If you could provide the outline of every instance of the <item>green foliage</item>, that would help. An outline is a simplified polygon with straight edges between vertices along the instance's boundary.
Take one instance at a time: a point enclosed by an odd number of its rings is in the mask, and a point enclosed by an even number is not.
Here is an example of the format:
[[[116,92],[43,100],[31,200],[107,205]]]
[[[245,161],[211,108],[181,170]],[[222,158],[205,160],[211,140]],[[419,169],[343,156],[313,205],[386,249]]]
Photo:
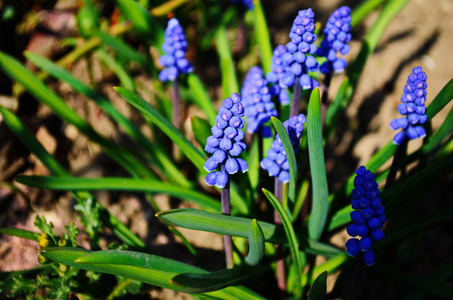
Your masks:
[[[240,155],[248,164],[248,174],[230,175],[229,188],[221,190],[222,199],[228,194],[231,204],[231,215],[222,214],[219,191],[205,185],[206,140],[211,134],[211,127],[218,123],[216,108],[221,100],[240,90],[239,80],[248,66],[260,62],[265,74],[271,70],[274,29],[267,25],[271,12],[258,0],[253,1],[254,9],[244,14],[244,7],[232,7],[212,1],[170,0],[157,7],[153,1],[117,0],[107,6],[102,1],[82,0],[76,14],[78,35],[60,43],[73,49],[57,62],[26,50],[24,57],[41,71],[37,75],[12,55],[0,51],[0,70],[15,82],[14,94],[18,96],[25,91],[65,124],[74,127],[116,164],[113,177],[83,178],[74,176],[50,154],[28,126],[32,122],[40,122],[38,115],[26,121],[21,114],[0,106],[1,120],[48,170],[51,176],[17,176],[14,180],[29,187],[70,192],[75,201],[73,207],[80,222],[65,224],[65,232],[59,236],[51,222],[38,215],[34,223],[37,232],[14,228],[0,228],[0,234],[24,238],[39,243],[39,268],[0,273],[0,297],[35,299],[66,299],[70,294],[80,299],[107,299],[140,297],[157,287],[190,294],[197,299],[253,299],[276,298],[279,292],[289,298],[315,300],[333,296],[327,294],[327,281],[335,271],[341,272],[336,284],[344,284],[342,277],[351,279],[356,261],[349,258],[342,247],[332,243],[332,235],[345,229],[351,219],[350,199],[354,186],[354,175],[347,172],[357,166],[340,164],[332,171],[332,144],[359,82],[374,80],[365,77],[363,70],[377,48],[388,26],[409,1],[405,0],[364,0],[352,11],[352,27],[357,26],[372,12],[377,18],[364,35],[360,52],[351,61],[337,93],[332,96],[334,102],[321,101],[321,92],[330,83],[322,82],[323,74],[310,74],[322,83],[321,87],[303,94],[301,107],[308,118],[299,151],[296,156],[283,122],[289,111],[288,107],[279,105],[280,116],[270,118],[273,129],[270,139],[246,134],[247,149]],[[453,217],[452,208],[445,203],[413,221],[425,189],[453,170],[453,110],[449,105],[453,97],[453,79],[436,95],[427,95],[428,123],[441,112],[446,116],[437,129],[429,128],[422,146],[403,157],[399,165],[400,175],[392,187],[381,190],[381,197],[392,224],[385,227],[385,239],[375,244],[377,266],[367,273],[412,285],[414,290],[408,291],[406,299],[418,299],[434,295],[452,299],[451,272],[453,261],[449,260],[432,275],[416,276],[398,264],[385,261],[392,255],[397,263],[404,244],[415,248],[403,258],[423,256],[423,233],[430,228],[450,225]],[[182,21],[189,45],[187,57],[194,66],[193,72],[177,79],[179,88],[171,90],[156,79],[162,67],[158,57],[163,54],[164,26],[173,15]],[[142,207],[148,219],[149,234],[145,242],[108,211],[96,198],[98,191],[142,194],[149,204]],[[210,257],[177,227],[233,237],[234,267],[230,269],[216,268],[223,263],[211,264]],[[47,75],[69,86],[72,92],[91,101],[119,130],[119,138],[109,139],[67,101],[65,93],[59,92],[46,82]],[[276,133],[280,136],[288,162],[289,184],[282,185],[281,193],[271,193],[272,181],[259,166]],[[382,186],[389,172],[387,165],[397,148],[388,137],[364,165],[376,175],[377,182]],[[92,76],[92,61],[101,61],[102,71],[107,68],[121,87],[113,88],[125,101],[119,103],[111,100]],[[155,234],[168,236],[167,248],[182,243],[193,257],[191,265],[183,255],[176,260],[156,254],[174,255],[173,249],[159,249],[150,237]],[[175,126],[170,117],[172,110],[170,98],[180,96],[184,126]],[[87,61],[90,84],[69,70],[81,57]],[[274,277],[281,291],[271,291],[268,286],[247,288],[240,285]],[[185,208],[162,210],[162,201],[153,199],[154,195],[166,195],[172,208],[179,205]],[[0,14],[2,20],[12,20],[17,7],[8,5]],[[80,233],[87,237],[90,250],[79,247],[78,238]],[[318,44],[323,37],[322,27],[317,26]],[[235,44],[241,34],[246,42],[242,45]],[[159,227],[156,220],[168,227]],[[20,108],[27,106],[21,99]]]

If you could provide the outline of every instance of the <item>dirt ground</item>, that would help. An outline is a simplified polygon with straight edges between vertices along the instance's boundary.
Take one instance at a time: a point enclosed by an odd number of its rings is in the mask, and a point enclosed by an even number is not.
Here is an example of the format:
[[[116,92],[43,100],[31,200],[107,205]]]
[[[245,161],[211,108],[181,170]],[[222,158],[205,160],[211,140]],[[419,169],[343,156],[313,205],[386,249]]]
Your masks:
[[[432,99],[453,76],[453,63],[451,30],[453,26],[453,0],[412,0],[394,20],[387,29],[376,51],[367,62],[353,99],[343,119],[349,130],[343,133],[334,150],[329,150],[333,156],[327,158],[328,171],[341,171],[340,174],[350,174],[356,166],[367,162],[370,157],[393,137],[394,133],[387,124],[398,115],[396,109],[408,76],[414,66],[422,66],[428,77],[428,105]],[[48,175],[46,168],[31,155],[9,131],[4,124],[0,122],[0,227],[15,227],[35,231],[33,221],[36,215],[44,216],[54,224],[56,233],[60,233],[68,222],[73,221],[80,225],[75,216],[73,208],[74,202],[68,194],[39,190],[15,184],[24,194],[16,193],[9,184],[16,175]],[[72,126],[66,126],[46,108],[27,98],[21,99],[21,104],[8,93],[11,82],[0,76],[0,105],[16,110],[20,109],[21,116],[48,150],[67,166],[72,175],[85,177],[106,176],[126,176],[121,171],[117,171],[111,161],[102,154],[98,146],[92,144]],[[156,220],[142,195],[131,193],[116,193],[98,192],[97,198],[109,211],[142,237],[160,255],[176,258],[182,253],[188,263],[195,263],[184,247],[169,234],[167,229]],[[287,42],[287,35],[297,10],[312,7],[322,25],[334,9],[342,5],[355,6],[357,1],[320,1],[275,1],[263,1],[274,44]],[[0,236],[0,271],[21,270],[37,266],[38,247],[36,243],[13,237]],[[94,105],[76,94],[65,84],[49,82],[55,89],[64,95],[69,105],[73,107],[99,131],[117,141],[122,141],[116,132],[116,126]],[[222,241],[219,235],[181,230],[203,255],[218,258],[216,263],[205,267],[212,270],[220,270],[222,258]],[[361,45],[361,39],[379,15],[373,12],[361,25],[354,29],[351,51],[346,58],[349,62],[357,55]],[[115,106],[132,115],[132,111],[112,90],[113,82],[105,73],[99,72],[100,89],[111,99]],[[451,178],[446,178],[430,197],[447,197],[446,201],[452,205]],[[87,82],[87,60],[83,59],[73,66],[72,72]],[[451,102],[448,107],[434,118],[432,127],[437,128],[443,121],[448,111],[453,107]],[[14,41],[16,50],[20,52],[31,45],[18,36]],[[161,196],[156,198],[161,208],[168,209],[176,206],[165,197]],[[430,232],[434,241],[437,233],[451,245],[453,237],[450,232]],[[417,273],[432,269],[429,260],[418,263],[415,267]],[[153,298],[174,299],[176,294],[170,291],[152,295]],[[45,43],[39,42],[40,50],[45,52],[55,41],[50,39]],[[331,91],[336,92],[343,76],[334,77]],[[83,233],[79,241],[81,246],[90,247]],[[409,152],[420,146],[420,141],[410,142]],[[379,282],[371,281],[372,289],[379,289]],[[400,299],[390,293],[385,299]],[[339,185],[343,179],[331,175]],[[112,238],[106,234],[105,247]],[[92,61],[94,68],[101,68],[96,61]],[[334,286],[332,276],[328,286]],[[68,32],[75,25],[68,24]],[[212,87],[211,93],[216,94],[216,88]],[[449,255],[442,252],[434,255]],[[147,79],[138,77],[139,82]],[[194,67],[203,69],[202,65]]]

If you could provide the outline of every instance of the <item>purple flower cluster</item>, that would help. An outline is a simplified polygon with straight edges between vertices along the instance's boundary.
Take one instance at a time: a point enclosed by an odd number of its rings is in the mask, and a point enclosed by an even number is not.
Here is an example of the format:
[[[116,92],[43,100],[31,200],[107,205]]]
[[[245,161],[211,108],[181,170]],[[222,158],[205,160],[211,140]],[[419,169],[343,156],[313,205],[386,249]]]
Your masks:
[[[245,143],[242,141],[245,133],[241,130],[244,126],[245,121],[243,120],[244,110],[241,97],[237,93],[233,93],[231,97],[225,99],[219,109],[216,119],[216,125],[211,128],[212,135],[208,137],[205,149],[207,152],[213,154],[204,164],[204,168],[210,173],[206,176],[205,180],[208,185],[214,185],[220,188],[224,188],[228,182],[228,174],[233,174],[239,171],[244,172],[248,170],[247,162],[242,159],[233,157],[239,156],[246,147]],[[221,171],[213,171],[221,165]]]
[[[268,171],[269,175],[273,177],[277,177],[281,182],[285,183],[289,181],[289,164],[287,160],[287,156],[282,143],[281,139],[278,134],[272,144],[271,148],[267,152],[267,157],[262,160],[260,164],[262,168]],[[301,135],[304,128],[304,124],[306,121],[305,115],[301,114],[298,116],[293,116],[291,117],[283,123],[289,135],[293,148],[294,152],[297,153],[298,148],[300,141]]]
[[[274,49],[273,54],[271,68],[271,72],[266,74],[266,78],[269,82],[275,84],[271,88],[271,95],[278,96],[279,101],[283,105],[289,105],[290,101],[287,89],[288,87],[282,84],[282,78],[286,76],[288,66],[284,64],[282,57],[284,54],[288,52],[284,45],[279,45]]]
[[[291,41],[286,44],[287,53],[283,54],[282,57],[283,62],[287,67],[287,71],[281,80],[281,84],[287,87],[293,86],[296,80],[298,79],[303,89],[311,89],[320,85],[308,75],[308,72],[313,72],[318,70],[319,66],[316,60],[312,55],[316,53],[317,47],[314,43],[317,37],[314,31],[315,29],[314,14],[311,8],[299,11],[297,16],[294,21],[289,36]]]
[[[360,166],[356,172],[356,176],[354,180],[354,189],[352,193],[352,208],[355,210],[351,212],[350,216],[353,223],[347,227],[348,234],[353,237],[346,242],[346,251],[349,256],[356,256],[361,251],[363,251],[365,263],[369,266],[374,264],[375,260],[375,253],[371,250],[373,241],[378,241],[384,239],[384,234],[382,230],[383,225],[386,219],[384,208],[379,197],[380,193],[377,183],[372,172],[368,170],[363,166]],[[361,236],[360,240],[354,237],[357,236]]]
[[[412,140],[418,138],[423,138],[426,134],[426,132],[422,125],[427,121],[426,108],[425,104],[426,100],[427,76],[420,66],[414,68],[412,74],[408,77],[406,85],[404,89],[404,93],[401,98],[402,103],[398,105],[398,111],[401,115],[405,115],[405,117],[395,119],[391,121],[390,126],[393,130],[397,130],[401,128],[403,130],[396,134],[393,140],[393,143],[398,145],[402,143],[406,137]]]
[[[326,57],[328,60],[321,65],[320,70],[323,74],[327,74],[333,71],[339,73],[343,72],[347,64],[345,60],[336,56],[339,51],[342,55],[346,55],[349,51],[349,46],[348,44],[351,39],[351,32],[352,28],[351,23],[351,9],[346,6],[342,6],[333,12],[333,13],[329,18],[325,29],[324,30],[324,38],[316,55]]]
[[[187,49],[187,42],[184,34],[183,29],[176,18],[172,18],[168,23],[168,25],[165,31],[165,39],[162,48],[167,54],[160,57],[160,64],[165,67],[159,74],[159,79],[162,81],[174,81],[179,74],[185,74],[193,71],[192,66],[185,57]]]
[[[250,133],[254,133],[259,129],[261,125],[267,122],[271,116],[277,116],[277,112],[271,99],[269,88],[267,86],[267,80],[263,78],[263,72],[260,67],[254,66],[249,71],[246,76],[243,87],[241,91],[245,111],[245,115],[248,121],[247,130]]]

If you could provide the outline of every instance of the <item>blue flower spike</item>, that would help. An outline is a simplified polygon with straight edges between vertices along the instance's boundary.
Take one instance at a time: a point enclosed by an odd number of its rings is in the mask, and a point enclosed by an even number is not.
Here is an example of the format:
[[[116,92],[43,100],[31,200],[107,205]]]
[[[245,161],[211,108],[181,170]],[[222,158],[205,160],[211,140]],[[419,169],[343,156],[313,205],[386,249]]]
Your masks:
[[[271,96],[277,96],[279,100],[282,105],[288,105],[290,102],[289,95],[287,90],[288,86],[284,85],[282,80],[287,74],[289,72],[288,67],[284,62],[282,58],[283,55],[288,52],[284,45],[278,45],[274,50],[272,59],[271,68],[271,72],[267,73],[266,76],[267,81],[274,84],[270,89]]]
[[[263,78],[263,72],[260,67],[254,66],[249,71],[246,76],[243,87],[241,91],[245,112],[245,116],[248,122],[247,127],[247,131],[250,133],[255,133],[260,128],[265,129],[262,125],[268,121],[273,116],[277,116],[277,112],[271,99],[270,89],[267,86],[267,80]],[[263,136],[268,137],[266,133],[271,131],[269,130],[262,130]]]
[[[173,81],[177,78],[179,74],[186,74],[193,71],[193,67],[185,57],[188,45],[182,27],[176,18],[171,18],[168,23],[165,33],[165,39],[162,48],[167,54],[163,55],[159,60],[164,69],[160,73],[158,78],[162,81]]]
[[[203,167],[210,173],[205,177],[206,184],[213,185],[223,189],[227,184],[229,179],[229,174],[233,174],[239,171],[244,172],[248,170],[247,162],[238,157],[246,147],[243,141],[244,135],[243,127],[245,122],[243,118],[244,114],[244,109],[241,98],[237,93],[233,93],[231,97],[225,99],[222,103],[219,109],[218,114],[215,119],[217,123],[211,129],[212,135],[207,138],[207,142],[205,148],[207,152],[213,154],[207,160]],[[221,171],[214,171],[220,166]]]
[[[413,68],[413,73],[409,75],[401,100],[402,103],[398,105],[398,112],[406,117],[397,118],[391,121],[390,126],[393,130],[403,129],[399,132],[398,132],[393,139],[393,143],[397,145],[402,144],[405,138],[412,140],[419,138],[423,138],[427,133],[422,125],[427,122],[426,107],[425,103],[426,101],[427,76],[420,66]]]
[[[281,138],[277,134],[275,139],[272,144],[271,148],[267,152],[267,157],[262,160],[260,164],[262,168],[268,171],[269,175],[273,177],[277,177],[283,184],[289,182],[289,162],[288,164],[286,153],[282,144]],[[300,115],[291,117],[283,123],[289,135],[293,148],[294,152],[297,153],[300,140],[306,119],[304,115],[300,113]]]
[[[291,40],[290,42],[286,44],[287,53],[283,54],[282,57],[283,62],[287,67],[287,71],[281,80],[282,86],[290,87],[294,85],[295,80],[299,80],[302,88],[305,89],[312,89],[319,86],[319,83],[311,78],[308,74],[308,72],[314,72],[318,70],[319,66],[316,60],[312,55],[317,52],[317,47],[314,43],[317,37],[313,30],[315,30],[314,13],[311,8],[299,11],[297,16],[294,21],[289,36]]]
[[[384,234],[382,229],[386,219],[383,206],[379,197],[380,192],[373,173],[365,168],[364,166],[360,166],[356,172],[356,176],[354,180],[354,189],[352,193],[352,206],[353,210],[350,215],[352,222],[347,228],[347,232],[352,238],[347,241],[345,245],[347,254],[353,257],[363,251],[365,264],[371,267],[375,262],[375,255],[372,249],[373,241],[378,241],[384,239]],[[356,238],[358,235],[361,239]]]
[[[320,70],[323,74],[329,74],[333,72],[339,73],[343,72],[347,65],[347,62],[342,58],[337,57],[338,53],[345,55],[349,52],[350,49],[348,44],[351,39],[351,32],[352,28],[351,23],[351,9],[346,6],[342,6],[334,11],[330,17],[323,32],[324,34],[324,38],[317,52],[317,56],[322,56],[327,58],[327,61],[321,65]]]

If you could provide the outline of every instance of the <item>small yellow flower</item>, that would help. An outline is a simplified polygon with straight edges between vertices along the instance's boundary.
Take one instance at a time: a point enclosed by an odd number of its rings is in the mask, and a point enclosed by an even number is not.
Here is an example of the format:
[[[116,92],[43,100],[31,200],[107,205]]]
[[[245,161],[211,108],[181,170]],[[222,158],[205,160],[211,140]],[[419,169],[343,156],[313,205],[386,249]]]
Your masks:
[[[47,236],[47,233],[42,233],[38,238],[39,244],[41,248],[45,248],[49,246],[49,240]]]

